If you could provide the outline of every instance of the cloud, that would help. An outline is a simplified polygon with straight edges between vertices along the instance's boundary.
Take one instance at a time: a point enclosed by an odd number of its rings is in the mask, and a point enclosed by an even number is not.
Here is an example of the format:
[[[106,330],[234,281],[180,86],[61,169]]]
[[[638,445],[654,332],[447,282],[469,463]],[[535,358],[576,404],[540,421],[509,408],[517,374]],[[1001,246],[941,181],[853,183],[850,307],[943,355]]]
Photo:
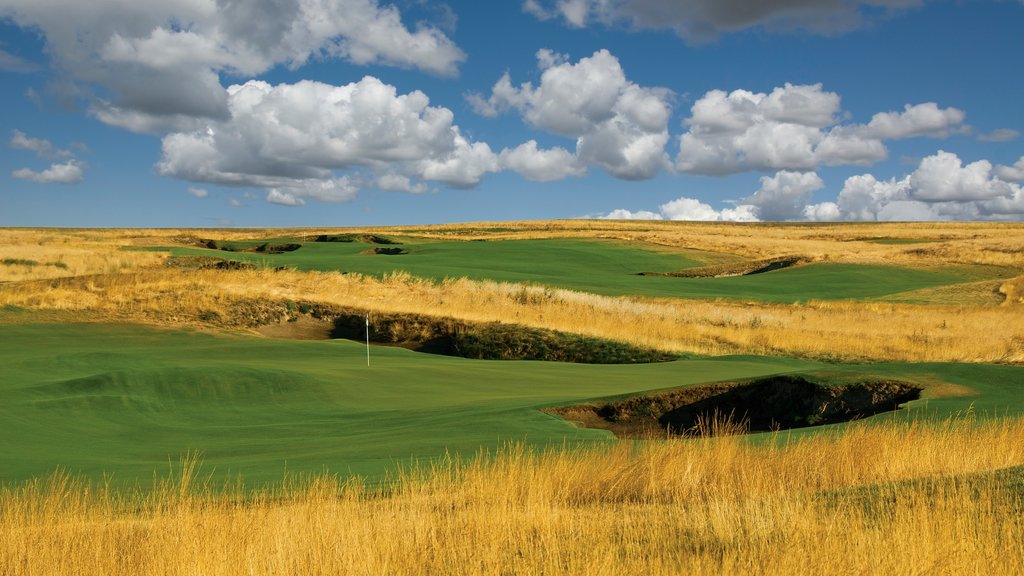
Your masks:
[[[634,212],[624,209],[616,209],[600,218],[607,219],[673,220],[680,221],[716,221],[755,222],[759,220],[756,207],[749,205],[739,205],[735,207],[716,210],[709,205],[696,199],[687,197],[682,197],[660,205],[658,213],[643,210]]]
[[[760,178],[761,188],[742,201],[744,205],[754,206],[759,220],[772,221],[784,221],[801,219],[804,215],[804,209],[807,205],[811,193],[824,187],[824,183],[815,172],[799,172],[781,171],[771,177],[765,176]]]
[[[601,50],[572,64],[566,57],[546,49],[537,52],[538,64],[542,71],[540,83],[535,87],[529,82],[514,87],[507,72],[494,85],[488,98],[476,93],[466,96],[470,104],[480,115],[491,116],[513,109],[519,112],[529,125],[553,134],[576,139],[576,157],[581,163],[598,165],[614,177],[631,180],[652,178],[659,170],[671,168],[664,150],[669,138],[667,126],[671,111],[669,90],[661,88],[645,88],[629,81],[616,57],[606,50]]]
[[[12,176],[16,178],[33,182],[47,184],[51,183],[60,184],[78,184],[84,180],[84,171],[85,163],[75,160],[70,160],[64,163],[54,163],[47,169],[40,172],[25,168],[18,169],[12,172]]]
[[[188,193],[198,198],[204,198],[208,197],[209,193],[208,189],[197,187],[188,187],[187,190]]]
[[[0,71],[18,73],[30,73],[39,70],[39,65],[3,50],[0,50]]]
[[[31,151],[41,158],[68,158],[74,155],[68,150],[57,149],[49,140],[28,137],[25,133],[15,129],[12,132],[12,136],[9,144],[11,148]]]
[[[715,221],[900,221],[979,220],[1024,220],[1024,187],[999,175],[999,169],[1021,171],[1013,175],[1024,176],[1024,157],[1012,167],[1001,166],[994,169],[986,159],[965,164],[957,155],[941,151],[922,159],[916,169],[902,177],[880,180],[870,173],[847,177],[835,200],[810,204],[811,194],[824,188],[824,182],[813,172],[781,171],[772,176],[761,177],[761,187],[752,194],[735,202],[736,207],[719,210],[695,198],[683,197],[661,205],[658,212],[615,210],[604,217]]]
[[[877,12],[881,9],[885,12],[920,5],[923,0],[780,0],[772,2],[757,0],[695,0],[683,2],[676,0],[556,0],[545,2],[538,0],[526,0],[524,10],[544,20],[560,16],[571,27],[583,27],[595,22],[608,26],[623,24],[634,29],[672,30],[682,38],[695,41],[704,41],[722,34],[756,27],[778,32],[801,30],[818,34],[833,34],[852,30],[863,24],[869,14]]]
[[[427,187],[425,183],[421,182],[414,183],[409,177],[396,174],[390,173],[379,176],[375,182],[375,186],[382,191],[387,191],[413,193],[422,193],[427,191]]]
[[[322,180],[311,179],[294,182],[282,187],[269,189],[266,199],[269,203],[290,206],[303,206],[307,199],[330,203],[341,203],[353,200],[356,196],[359,189],[348,177],[342,177]]]
[[[918,168],[910,177],[910,197],[915,200],[930,202],[968,202],[1008,196],[1012,194],[1012,186],[1008,183],[992,177],[993,166],[986,160],[980,160],[964,166],[957,155],[939,150],[937,154],[923,159]]]
[[[415,178],[462,187],[477,185],[484,174],[500,170],[500,161],[486,143],[468,141],[453,122],[453,113],[446,108],[429,106],[429,98],[419,91],[398,95],[396,88],[368,75],[358,82],[337,86],[309,81],[274,86],[258,80],[227,88],[229,117],[222,121],[209,121],[196,130],[168,134],[162,140],[162,157],[156,168],[162,174],[197,182],[268,189],[268,201],[296,205],[301,198],[333,203],[354,199],[359,187],[355,179],[335,177],[336,170],[377,172],[383,175],[376,185],[387,189],[403,188],[398,178]],[[407,180],[409,192],[419,189]]]
[[[934,103],[907,105],[902,112],[876,113],[867,125],[840,124],[841,111],[839,94],[822,90],[822,84],[796,85],[788,83],[768,93],[755,93],[744,90],[733,91],[711,90],[693,104],[687,123],[688,131],[681,136],[676,168],[687,173],[719,176],[753,170],[812,170],[821,165],[869,165],[886,158],[888,153],[883,140],[925,136],[942,137],[963,129],[964,112],[954,108],[940,108]]]
[[[1014,140],[1020,136],[1020,132],[1016,130],[1003,128],[1005,129],[997,129],[985,134],[978,135],[979,140],[987,142],[1004,142]]]
[[[1010,166],[998,165],[995,170],[996,176],[1000,179],[1007,182],[1020,182],[1024,181],[1024,156],[1021,156],[1014,165]]]
[[[824,202],[806,206],[802,210],[803,219],[810,221],[838,221],[841,217],[841,213],[837,204],[833,202]]]
[[[563,179],[569,176],[584,176],[586,169],[573,154],[563,148],[557,147],[544,150],[539,150],[536,140],[531,140],[513,149],[505,149],[499,154],[502,167],[513,170],[529,180],[536,181],[551,181]]]
[[[113,96],[111,101],[95,99],[91,105],[100,120],[137,131],[186,130],[195,118],[225,119],[228,115],[227,100],[219,80],[220,73],[251,78],[278,65],[298,68],[312,58],[339,58],[359,65],[378,64],[418,69],[437,75],[454,75],[466,55],[438,28],[420,22],[413,31],[406,27],[396,6],[380,6],[377,0],[277,0],[267,1],[219,0],[215,3],[186,0],[142,0],[126,4],[118,0],[96,0],[85,3],[69,0],[7,0],[0,14],[22,27],[40,30],[55,67],[74,82],[97,86]]]
[[[846,180],[835,202],[842,220],[930,220],[1001,219],[1009,215],[1024,215],[1024,202],[1021,197],[1021,185],[996,178],[990,162],[981,160],[965,165],[957,155],[939,150],[935,155],[924,158],[913,172],[899,179],[879,180],[871,174],[852,176]]]
[[[965,113],[955,108],[940,109],[934,102],[915,105],[906,105],[903,112],[888,112],[875,114],[867,125],[858,129],[868,138],[881,139],[903,139],[922,136],[942,138],[947,136],[953,131],[963,129]]]
[[[624,220],[662,220],[663,216],[657,213],[643,210],[634,212],[624,209],[616,209],[606,215],[600,216],[601,219]]]

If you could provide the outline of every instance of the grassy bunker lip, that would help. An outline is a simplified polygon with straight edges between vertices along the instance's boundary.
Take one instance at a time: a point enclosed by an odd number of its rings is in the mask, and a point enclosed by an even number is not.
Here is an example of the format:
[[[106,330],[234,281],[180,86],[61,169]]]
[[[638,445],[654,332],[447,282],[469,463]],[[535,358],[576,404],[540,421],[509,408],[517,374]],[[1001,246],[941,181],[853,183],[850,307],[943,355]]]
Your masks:
[[[798,375],[780,375],[754,380],[700,385],[637,396],[604,403],[599,402],[547,409],[546,411],[589,428],[599,428],[611,431],[619,438],[663,438],[667,436],[702,436],[749,432],[763,432],[847,422],[886,412],[898,410],[902,404],[919,398],[923,388],[906,382],[884,379],[872,380],[833,386],[820,384]]]

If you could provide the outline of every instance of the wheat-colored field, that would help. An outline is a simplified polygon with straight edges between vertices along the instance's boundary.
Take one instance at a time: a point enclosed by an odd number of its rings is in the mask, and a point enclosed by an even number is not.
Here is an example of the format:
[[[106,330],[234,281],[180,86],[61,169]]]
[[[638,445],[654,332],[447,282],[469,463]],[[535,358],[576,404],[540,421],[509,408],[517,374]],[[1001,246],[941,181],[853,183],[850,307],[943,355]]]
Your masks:
[[[155,491],[129,494],[59,476],[0,491],[0,573],[13,574],[247,575],[252,574],[809,574],[1024,574],[1024,499],[1020,472],[999,471],[1024,464],[1024,420],[974,422],[969,416],[943,423],[892,423],[880,426],[852,425],[842,431],[788,442],[752,444],[736,436],[536,453],[516,446],[466,463],[443,461],[401,474],[379,487],[325,477],[285,482],[279,489],[247,494],[237,486],[218,488],[205,485],[190,461],[175,480],[161,482]]]
[[[162,266],[165,254],[124,250],[120,247],[172,244],[200,236],[225,240],[326,233],[331,230],[69,230],[0,230],[0,260],[35,260],[40,265],[8,264],[0,266],[0,306],[14,306],[39,311],[62,311],[70,318],[213,326],[244,329],[285,318],[288,303],[297,301],[378,311],[444,316],[472,322],[507,322],[596,336],[670,351],[706,354],[746,353],[796,356],[849,361],[859,360],[998,362],[1024,362],[1024,309],[1021,305],[1024,264],[1024,226],[1005,224],[937,224],[753,225],[655,222],[556,221],[346,231],[403,234],[460,239],[573,237],[622,239],[709,252],[715,258],[760,258],[794,254],[821,262],[887,263],[926,268],[954,264],[985,267],[991,280],[921,290],[872,302],[840,301],[781,304],[604,296],[552,288],[455,278],[436,283],[400,273],[383,278],[338,273],[256,270],[181,270]]]

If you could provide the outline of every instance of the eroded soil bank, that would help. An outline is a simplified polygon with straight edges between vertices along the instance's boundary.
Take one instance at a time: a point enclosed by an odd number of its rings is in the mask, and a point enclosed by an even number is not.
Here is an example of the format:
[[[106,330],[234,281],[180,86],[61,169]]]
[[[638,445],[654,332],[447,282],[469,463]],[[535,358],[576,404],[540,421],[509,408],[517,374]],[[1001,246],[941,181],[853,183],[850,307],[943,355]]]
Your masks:
[[[368,337],[372,344],[398,346],[421,352],[477,359],[506,360],[535,360],[601,364],[631,364],[673,361],[678,355],[603,339],[556,331],[495,322],[472,323],[450,318],[411,314],[371,312],[357,309],[328,307],[313,304],[299,303],[291,305],[284,321],[264,323],[256,330],[269,337],[296,339],[347,339],[362,342]]]
[[[833,386],[818,384],[800,376],[781,375],[747,382],[710,384],[633,397],[618,401],[553,408],[547,411],[586,427],[608,429],[621,438],[646,438],[672,436],[698,436],[725,433],[773,431],[849,421],[898,409],[903,403],[920,398],[921,388],[908,383],[890,380],[880,380]]]

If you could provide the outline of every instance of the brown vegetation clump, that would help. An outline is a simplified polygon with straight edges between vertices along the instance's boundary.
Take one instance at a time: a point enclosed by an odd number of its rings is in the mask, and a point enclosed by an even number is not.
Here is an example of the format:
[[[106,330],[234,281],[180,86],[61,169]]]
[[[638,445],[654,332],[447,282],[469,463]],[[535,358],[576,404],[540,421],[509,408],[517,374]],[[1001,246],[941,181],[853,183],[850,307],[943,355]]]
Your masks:
[[[786,442],[749,443],[736,436],[543,451],[517,446],[468,461],[451,458],[402,472],[380,485],[322,477],[286,482],[279,487],[248,492],[236,486],[220,489],[202,483],[194,461],[186,462],[176,481],[161,482],[151,491],[132,494],[76,482],[63,475],[0,491],[0,574],[260,575],[593,574],[997,574],[1024,575],[1024,503],[1019,487],[1024,461],[1024,421],[957,422],[851,425],[838,434],[824,434]]]

